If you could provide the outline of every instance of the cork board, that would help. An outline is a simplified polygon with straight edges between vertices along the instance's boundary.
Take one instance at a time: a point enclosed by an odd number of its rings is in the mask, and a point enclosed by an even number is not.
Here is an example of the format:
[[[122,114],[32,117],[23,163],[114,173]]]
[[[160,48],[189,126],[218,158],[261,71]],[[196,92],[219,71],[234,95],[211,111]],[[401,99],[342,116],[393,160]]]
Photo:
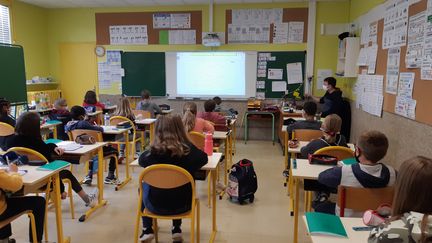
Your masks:
[[[303,43],[307,43],[308,18],[308,8],[284,8],[283,11],[283,17],[282,22],[288,22],[293,21],[304,22]],[[230,10],[226,10],[225,19],[225,43],[228,43],[228,25],[232,23],[232,10],[228,9]],[[273,30],[273,25],[271,25],[270,32],[270,43],[273,43],[273,38],[272,34]]]
[[[109,30],[109,26],[114,25],[147,25],[148,37],[148,44],[159,44],[159,30],[177,30],[175,29],[153,29],[153,14],[159,12],[124,12],[120,13],[95,13],[96,27],[96,45],[110,45]],[[180,29],[183,30],[196,30],[196,44],[201,44],[202,28],[202,11],[180,11],[176,12],[172,11],[160,12],[163,13],[187,13],[191,15],[191,29]]]
[[[410,69],[406,69],[405,58],[407,49],[407,45],[401,47],[400,65],[399,72],[415,72],[415,78],[413,92],[413,99],[417,100],[416,111],[416,121],[430,125],[432,125],[432,94],[431,96],[432,88],[432,80],[421,80],[420,68]],[[384,76],[384,97],[383,110],[391,113],[395,113],[395,109],[396,95],[385,93],[385,84],[387,65],[387,56],[388,50],[382,50],[382,39],[384,19],[379,19],[378,24],[377,40],[378,48],[376,70],[376,74]],[[421,1],[409,7],[409,17],[426,10],[427,0],[421,0]]]

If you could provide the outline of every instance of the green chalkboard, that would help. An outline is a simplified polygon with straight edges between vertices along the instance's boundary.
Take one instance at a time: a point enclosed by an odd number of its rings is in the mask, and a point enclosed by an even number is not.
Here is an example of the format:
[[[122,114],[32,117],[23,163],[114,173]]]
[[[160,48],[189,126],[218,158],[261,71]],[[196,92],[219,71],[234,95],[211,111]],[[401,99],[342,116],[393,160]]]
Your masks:
[[[5,44],[0,44],[0,96],[6,99],[12,103],[27,103],[27,96],[26,83],[25,68],[23,48],[21,46]]]
[[[122,91],[124,95],[131,96],[140,96],[141,90],[149,90],[153,96],[166,96],[166,88],[165,65],[165,52],[123,52],[121,59],[122,67],[125,71],[125,75],[122,79]]]
[[[280,51],[281,52],[258,52],[258,70],[259,68],[259,63],[264,60],[260,60],[260,53],[269,53],[272,58],[274,59],[266,60],[266,77],[257,77],[257,81],[265,81],[265,89],[258,89],[257,87],[257,92],[265,92],[265,98],[281,98],[286,93],[282,92],[272,92],[272,81],[287,81],[287,75],[286,68],[288,63],[296,63],[301,62],[302,64],[303,81],[305,77],[305,67],[306,63],[305,61],[306,51],[288,51],[284,52]],[[303,98],[304,90],[304,83],[300,84],[293,84],[287,85],[288,93],[288,97],[293,97],[293,92],[298,91]],[[268,69],[283,69],[283,76],[281,80],[272,80],[267,78]],[[276,59],[273,61],[271,60]]]

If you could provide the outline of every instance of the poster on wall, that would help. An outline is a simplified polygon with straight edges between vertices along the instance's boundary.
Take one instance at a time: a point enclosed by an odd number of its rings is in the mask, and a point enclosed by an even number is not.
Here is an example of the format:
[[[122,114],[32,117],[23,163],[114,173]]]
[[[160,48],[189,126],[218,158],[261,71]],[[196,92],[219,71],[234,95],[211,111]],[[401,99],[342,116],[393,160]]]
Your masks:
[[[426,22],[425,13],[424,11],[409,18],[408,33],[408,41],[406,54],[405,58],[406,68],[419,68],[421,67],[423,52],[424,30],[425,24]]]
[[[399,74],[400,58],[400,47],[396,48],[390,48],[388,51],[387,65],[386,78],[386,93],[395,94],[397,93],[398,85]]]
[[[424,26],[423,52],[421,67],[421,79],[424,80],[432,80],[432,0],[428,0],[427,4],[426,15],[426,22]]]
[[[124,70],[121,66],[121,51],[108,50],[106,53],[106,62],[98,62],[98,70],[99,92],[101,94],[105,94],[116,95],[121,94],[122,90],[122,78],[124,75]]]
[[[390,0],[385,3],[384,26],[382,40],[382,48],[385,49],[402,46],[406,45],[407,36],[408,20],[408,16],[409,0]]]
[[[412,98],[414,83],[415,73],[413,72],[401,72],[400,75],[398,89],[398,96],[402,97],[411,98]]]
[[[117,25],[113,26],[109,26],[110,42],[111,45],[148,45],[147,25]]]

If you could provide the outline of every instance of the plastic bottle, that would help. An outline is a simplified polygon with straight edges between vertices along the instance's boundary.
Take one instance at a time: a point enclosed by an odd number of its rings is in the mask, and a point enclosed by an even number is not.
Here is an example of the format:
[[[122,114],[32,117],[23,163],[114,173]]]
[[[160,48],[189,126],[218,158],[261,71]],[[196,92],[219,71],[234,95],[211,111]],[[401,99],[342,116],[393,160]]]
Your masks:
[[[104,124],[105,126],[109,126],[110,124],[110,117],[108,113],[105,113],[104,116]]]
[[[213,134],[211,133],[206,133],[205,136],[205,140],[204,151],[208,156],[212,156],[213,152]]]

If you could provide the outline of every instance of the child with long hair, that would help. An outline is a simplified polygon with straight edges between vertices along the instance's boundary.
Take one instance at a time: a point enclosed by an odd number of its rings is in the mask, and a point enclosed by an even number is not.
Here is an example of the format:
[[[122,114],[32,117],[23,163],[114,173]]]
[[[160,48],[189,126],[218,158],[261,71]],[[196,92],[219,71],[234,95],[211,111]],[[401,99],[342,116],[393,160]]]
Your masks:
[[[207,155],[191,143],[188,138],[180,116],[176,115],[166,115],[158,118],[155,124],[155,137],[150,149],[141,154],[139,158],[139,163],[143,168],[155,164],[169,164],[181,167],[188,171],[192,175],[207,163],[208,159]],[[147,207],[151,212],[168,215],[184,213],[190,210],[192,189],[189,183],[174,189],[159,189],[146,184],[143,185],[143,206]],[[140,240],[146,242],[151,241],[154,237],[154,233],[152,227],[152,219],[147,217],[143,217],[143,231]],[[181,220],[173,220],[172,237],[174,242],[178,242],[182,241],[181,230]]]
[[[117,108],[113,115],[116,116],[120,116],[125,117],[129,119],[133,122],[135,121],[135,117],[132,110],[130,106],[130,102],[129,101],[126,97],[122,97],[120,100],[120,104]],[[119,159],[120,161],[124,159],[124,154],[125,146],[126,145],[122,144],[120,146],[120,152]],[[136,146],[136,150],[134,150],[138,153],[140,146],[139,147],[137,143]],[[129,140],[132,141],[132,136],[129,136]]]
[[[95,112],[96,110],[96,108],[100,108],[101,110],[105,109],[105,105],[102,103],[98,102],[96,92],[92,90],[90,90],[86,92],[84,99],[83,106],[86,110],[88,112]]]
[[[187,133],[188,132],[193,131],[202,133],[204,132],[208,132],[213,133],[215,129],[214,130],[214,126],[207,121],[201,118],[197,118],[197,105],[193,102],[186,102],[183,107],[183,117],[182,119]]]

